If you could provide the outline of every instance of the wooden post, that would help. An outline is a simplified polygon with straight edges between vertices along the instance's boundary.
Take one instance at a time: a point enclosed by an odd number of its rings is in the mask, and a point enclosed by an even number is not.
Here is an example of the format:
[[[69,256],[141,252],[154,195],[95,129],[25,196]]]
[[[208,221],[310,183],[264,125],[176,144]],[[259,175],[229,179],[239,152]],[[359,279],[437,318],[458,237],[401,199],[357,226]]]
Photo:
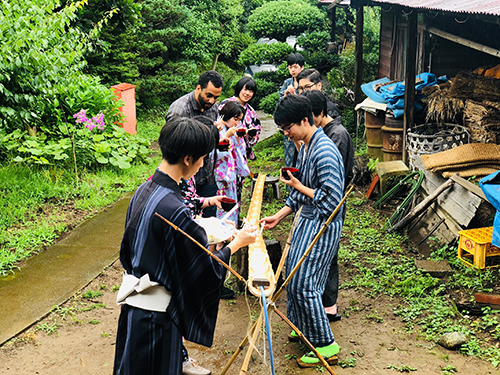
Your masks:
[[[418,13],[416,9],[412,9],[410,14],[407,17],[407,30],[406,51],[405,74],[405,95],[404,99],[405,103],[404,108],[403,141],[402,159],[405,164],[408,164],[406,146],[406,140],[407,130],[413,126],[414,120],[415,92],[416,60],[417,38],[417,27]]]
[[[355,104],[359,104],[361,101],[361,89],[363,70],[363,30],[364,14],[364,10],[363,6],[356,7],[356,24],[355,47],[355,56],[356,60],[355,65]]]
[[[430,195],[421,202],[411,211],[397,223],[393,227],[388,230],[388,232],[396,231],[403,228],[408,224],[416,217],[425,210],[437,199],[440,194],[452,186],[454,182],[452,179],[448,179],[447,181],[440,186]]]

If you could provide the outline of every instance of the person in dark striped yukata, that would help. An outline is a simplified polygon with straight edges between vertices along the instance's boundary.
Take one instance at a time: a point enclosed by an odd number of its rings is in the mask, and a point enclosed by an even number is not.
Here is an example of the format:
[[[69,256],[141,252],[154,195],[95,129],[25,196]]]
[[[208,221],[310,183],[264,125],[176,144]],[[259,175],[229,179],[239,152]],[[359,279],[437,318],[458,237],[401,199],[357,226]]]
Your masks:
[[[125,231],[120,250],[120,260],[125,271],[123,281],[117,296],[117,302],[122,305],[118,326],[113,374],[128,375],[180,375],[182,371],[182,338],[206,346],[212,346],[221,289],[226,273],[224,267],[184,235],[174,229],[155,214],[159,214],[190,235],[208,249],[207,233],[193,220],[188,208],[183,204],[179,184],[181,178],[186,180],[193,176],[203,164],[203,158],[214,148],[213,133],[204,125],[189,118],[175,118],[161,129],[159,140],[163,160],[151,179],[140,186],[131,200],[126,217]],[[240,248],[254,242],[258,231],[256,227],[246,227],[239,231],[229,244],[214,254],[228,264],[230,256]]]
[[[292,236],[290,249],[286,261],[286,271],[287,277],[294,268],[322,226],[341,201],[344,187],[344,169],[341,155],[334,143],[324,132],[322,128],[317,128],[314,124],[311,103],[306,97],[291,94],[278,103],[274,116],[275,122],[287,136],[295,142],[302,143],[298,156],[297,165],[299,172],[297,179],[289,172],[290,180],[280,179],[284,183],[292,188],[284,207],[273,216],[261,219],[265,224],[265,228],[272,229],[284,218],[302,208],[298,222]],[[315,347],[326,360],[334,360],[340,349],[334,338],[325,310],[322,304],[322,298],[330,266],[337,250],[342,228],[342,214],[341,209],[313,248],[311,252],[287,286],[287,311],[288,317]],[[319,360],[312,351],[298,359],[299,366],[310,367],[320,365]],[[298,337],[296,332],[291,332],[291,339]]]

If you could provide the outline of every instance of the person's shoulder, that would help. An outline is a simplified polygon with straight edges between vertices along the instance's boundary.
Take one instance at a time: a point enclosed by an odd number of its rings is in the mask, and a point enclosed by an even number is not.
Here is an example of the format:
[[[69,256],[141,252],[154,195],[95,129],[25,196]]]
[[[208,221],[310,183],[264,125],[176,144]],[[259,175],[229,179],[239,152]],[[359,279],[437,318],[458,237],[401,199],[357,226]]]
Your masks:
[[[194,92],[190,92],[180,97],[173,102],[172,103],[169,108],[168,112],[172,113],[172,112],[180,110],[186,108],[187,105],[190,101],[190,96],[193,96],[194,99]]]

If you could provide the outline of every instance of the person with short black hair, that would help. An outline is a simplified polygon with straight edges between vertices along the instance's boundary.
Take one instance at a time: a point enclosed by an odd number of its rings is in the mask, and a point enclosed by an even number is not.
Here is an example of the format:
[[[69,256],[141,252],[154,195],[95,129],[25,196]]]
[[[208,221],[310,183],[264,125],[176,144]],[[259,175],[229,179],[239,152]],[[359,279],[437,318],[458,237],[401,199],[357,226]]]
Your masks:
[[[217,121],[218,111],[217,105],[214,105],[221,94],[223,86],[223,80],[219,73],[215,71],[207,71],[200,75],[195,90],[181,97],[172,103],[169,108],[166,117],[167,123],[171,117],[175,115],[191,118],[198,116],[204,116],[213,121]],[[206,159],[204,165],[200,170],[195,177],[197,194],[202,197],[208,197],[215,196],[217,189],[214,177],[214,165],[210,159]],[[202,215],[206,217],[215,216],[216,213],[215,206],[205,208]]]
[[[287,64],[289,72],[291,77],[285,80],[279,92],[279,99],[278,103],[285,97],[290,93],[295,95],[295,91],[298,86],[297,76],[304,68],[305,60],[302,54],[296,52],[289,55],[287,59]],[[285,166],[290,167],[294,166],[294,162],[295,156],[298,146],[287,137],[285,136],[283,141],[285,161]],[[290,191],[288,187],[287,186],[287,190]]]
[[[344,184],[344,169],[341,155],[334,143],[324,133],[322,128],[317,128],[313,121],[313,115],[310,101],[306,97],[290,94],[278,103],[274,116],[275,122],[287,136],[294,141],[303,143],[299,151],[297,162],[298,174],[297,179],[288,171],[289,181],[280,176],[280,181],[291,187],[291,191],[284,207],[271,217],[262,218],[261,223],[265,222],[265,228],[272,229],[286,217],[302,208],[297,224],[293,233],[285,267],[287,278],[298,263],[315,236],[342,200]],[[342,216],[340,212],[331,222],[287,286],[287,316],[329,363],[333,362],[340,349],[334,338],[330,325],[321,301],[329,269],[340,239],[342,224]],[[320,365],[319,360],[312,351],[298,359],[300,367],[314,367]],[[291,332],[291,339],[298,339],[297,332]]]
[[[301,94],[310,100],[312,107],[314,122],[317,127],[322,127],[326,135],[335,143],[341,154],[343,161],[345,174],[344,193],[353,178],[354,156],[354,145],[351,137],[348,131],[343,127],[339,118],[334,119],[327,114],[327,96],[318,90],[306,90]],[[338,248],[331,265],[322,299],[329,321],[339,321],[341,318],[337,304],[339,280],[338,263]],[[345,215],[345,206],[344,208],[344,217]]]
[[[187,207],[182,203],[180,190],[178,185],[181,178],[188,179],[195,174],[203,163],[203,157],[214,149],[214,136],[208,128],[197,121],[186,118],[175,118],[164,126],[160,132],[159,143],[163,159],[151,180],[142,184],[131,199],[126,217],[125,230],[120,251],[120,261],[125,270],[124,279],[117,296],[117,302],[122,305],[118,325],[113,375],[179,374],[183,371],[182,338],[206,346],[212,345],[221,289],[226,271],[223,266],[182,233],[177,231],[156,215],[160,215],[187,233],[208,249],[207,233],[193,219]],[[213,254],[227,264],[231,255],[240,248],[254,242],[256,238],[257,227],[247,227],[236,233],[236,237],[225,247]]]
[[[313,68],[309,68],[300,72],[297,76],[297,80],[298,84],[297,91],[300,94],[308,90],[320,90],[321,92],[323,86],[321,80],[321,75],[319,71]],[[337,105],[327,98],[327,114],[334,119],[338,119],[339,122],[341,122],[341,112]]]
[[[239,127],[246,129],[246,134],[244,138],[246,145],[246,156],[248,160],[255,160],[255,155],[253,152],[253,148],[259,140],[261,131],[261,124],[256,112],[249,103],[250,103],[257,93],[257,87],[256,83],[252,77],[242,77],[237,83],[234,88],[234,96],[231,97],[221,102],[219,109],[228,101],[237,101],[244,107],[244,115],[241,123]]]

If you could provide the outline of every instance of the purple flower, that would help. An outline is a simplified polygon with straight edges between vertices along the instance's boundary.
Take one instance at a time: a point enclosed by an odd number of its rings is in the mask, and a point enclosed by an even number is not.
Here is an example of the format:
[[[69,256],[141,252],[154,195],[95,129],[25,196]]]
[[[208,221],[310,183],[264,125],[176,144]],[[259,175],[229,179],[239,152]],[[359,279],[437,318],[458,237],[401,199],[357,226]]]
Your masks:
[[[77,119],[74,121],[78,124],[79,123],[84,124],[84,127],[91,131],[96,127],[100,130],[104,130],[105,126],[104,118],[104,114],[102,113],[97,114],[99,115],[94,116],[90,119],[87,118],[87,110],[83,109],[78,112],[73,115],[73,118]]]

